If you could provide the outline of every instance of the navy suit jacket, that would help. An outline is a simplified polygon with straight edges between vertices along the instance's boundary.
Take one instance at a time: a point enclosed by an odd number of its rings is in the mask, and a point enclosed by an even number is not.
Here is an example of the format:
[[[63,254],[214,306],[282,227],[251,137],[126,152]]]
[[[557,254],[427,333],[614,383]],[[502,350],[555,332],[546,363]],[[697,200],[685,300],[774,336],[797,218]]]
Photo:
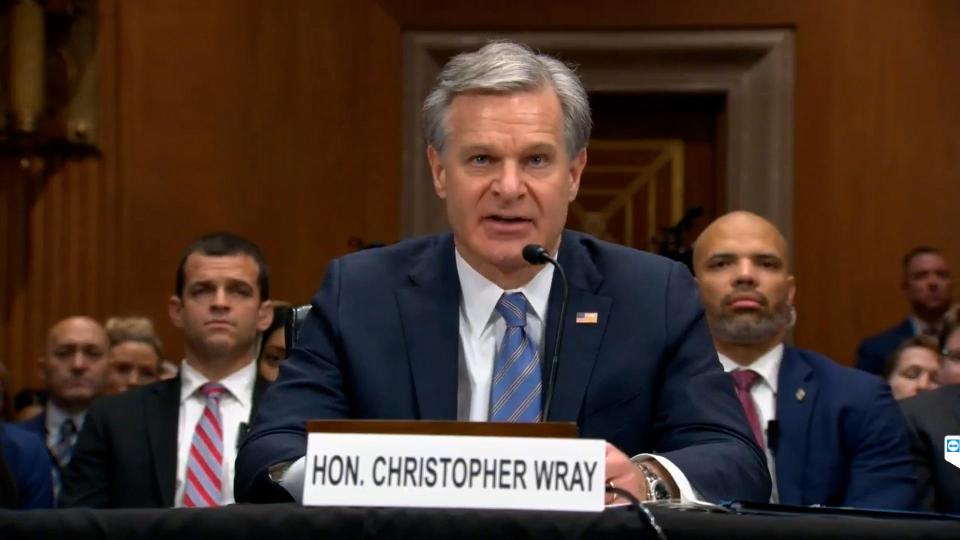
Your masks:
[[[46,429],[45,425],[46,417],[46,410],[40,414],[34,417],[14,424],[22,429],[23,429],[39,436],[46,446]]]
[[[0,424],[0,450],[2,450],[4,459],[14,479],[17,489],[19,508],[27,509],[53,508],[52,464],[44,442],[35,433],[12,424]]]
[[[889,355],[907,339],[914,336],[914,328],[908,318],[901,323],[881,333],[867,338],[862,341],[857,352],[857,368],[877,375],[881,375]]]
[[[722,371],[707,328],[695,283],[683,264],[565,230],[558,256],[570,279],[569,302],[550,421],[576,421],[582,437],[605,439],[629,455],[658,452],[676,464],[707,500],[768,498],[771,484],[762,453],[755,444],[729,378]],[[290,500],[289,494],[267,478],[270,465],[299,458],[306,453],[305,423],[311,419],[419,419],[452,420],[457,419],[458,339],[460,292],[452,234],[413,239],[379,249],[361,251],[331,262],[288,361],[282,364],[279,380],[267,391],[253,427],[238,453],[235,492],[239,501]],[[556,272],[549,297],[546,330],[546,351],[551,351],[558,330],[562,287]],[[576,312],[597,312],[598,324],[575,324]]]
[[[788,347],[785,351],[778,378],[776,411],[779,433],[776,443],[771,440],[779,498],[781,504],[841,506],[867,508],[908,510],[914,507],[916,479],[911,456],[906,422],[886,383],[875,376],[842,366],[814,352]]]

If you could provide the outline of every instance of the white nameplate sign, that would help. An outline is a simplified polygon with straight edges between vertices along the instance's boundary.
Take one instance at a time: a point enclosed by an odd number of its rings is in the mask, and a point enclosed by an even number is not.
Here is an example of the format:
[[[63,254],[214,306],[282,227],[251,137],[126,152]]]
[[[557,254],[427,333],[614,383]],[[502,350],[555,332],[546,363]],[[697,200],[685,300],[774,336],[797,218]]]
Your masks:
[[[322,433],[309,433],[305,467],[303,504],[318,506],[355,506],[507,509],[572,511],[602,511],[604,506],[605,470],[605,445],[603,440],[467,436]]]

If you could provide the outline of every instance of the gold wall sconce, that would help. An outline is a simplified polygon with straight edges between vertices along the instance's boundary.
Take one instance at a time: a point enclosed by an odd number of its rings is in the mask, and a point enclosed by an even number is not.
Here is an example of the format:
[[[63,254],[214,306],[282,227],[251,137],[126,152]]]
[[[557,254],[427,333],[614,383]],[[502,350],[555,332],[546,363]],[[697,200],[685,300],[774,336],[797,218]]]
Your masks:
[[[53,171],[69,156],[97,154],[98,73],[97,44],[97,0],[0,0],[0,65],[2,69],[0,80],[0,153],[18,157],[24,170],[32,174],[41,169],[45,174]]]

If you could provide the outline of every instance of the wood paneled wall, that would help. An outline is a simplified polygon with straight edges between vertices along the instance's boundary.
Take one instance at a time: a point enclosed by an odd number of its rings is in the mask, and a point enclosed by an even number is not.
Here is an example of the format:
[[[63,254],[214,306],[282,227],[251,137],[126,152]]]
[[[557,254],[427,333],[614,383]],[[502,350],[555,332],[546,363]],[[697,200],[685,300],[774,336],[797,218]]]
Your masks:
[[[400,171],[401,31],[408,29],[592,29],[793,27],[797,35],[795,245],[800,317],[795,340],[849,364],[859,336],[895,322],[906,310],[897,288],[899,256],[915,243],[939,244],[960,268],[960,215],[957,198],[960,164],[960,74],[953,57],[960,46],[960,4],[949,0],[737,1],[594,0],[582,2],[489,0],[483,4],[444,0],[287,0],[268,2],[253,0],[100,0],[101,156],[68,163],[44,183],[24,180],[14,159],[0,160],[0,247],[5,255],[0,291],[0,356],[10,369],[14,386],[38,383],[33,362],[41,350],[45,327],[65,315],[84,313],[100,318],[113,314],[143,313],[156,319],[170,356],[177,358],[183,345],[166,318],[165,305],[181,250],[192,238],[216,228],[248,235],[264,247],[272,267],[273,296],[303,302],[315,291],[327,260],[350,250],[349,237],[392,242],[399,231]]]

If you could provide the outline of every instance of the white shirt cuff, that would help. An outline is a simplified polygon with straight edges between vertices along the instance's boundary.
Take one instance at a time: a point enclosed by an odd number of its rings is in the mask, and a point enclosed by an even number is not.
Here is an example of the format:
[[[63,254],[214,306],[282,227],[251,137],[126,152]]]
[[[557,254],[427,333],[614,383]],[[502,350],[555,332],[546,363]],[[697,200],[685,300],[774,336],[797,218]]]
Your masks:
[[[279,485],[289,492],[298,504],[303,504],[303,498],[305,474],[305,455],[289,466],[278,481]]]
[[[639,454],[632,459],[637,461],[642,460],[653,459],[664,468],[671,476],[678,487],[680,494],[681,502],[686,503],[690,502],[701,503],[705,502],[691,485],[689,481],[680,469],[668,459],[662,456],[651,454]],[[302,485],[302,472],[301,474],[301,487]]]

